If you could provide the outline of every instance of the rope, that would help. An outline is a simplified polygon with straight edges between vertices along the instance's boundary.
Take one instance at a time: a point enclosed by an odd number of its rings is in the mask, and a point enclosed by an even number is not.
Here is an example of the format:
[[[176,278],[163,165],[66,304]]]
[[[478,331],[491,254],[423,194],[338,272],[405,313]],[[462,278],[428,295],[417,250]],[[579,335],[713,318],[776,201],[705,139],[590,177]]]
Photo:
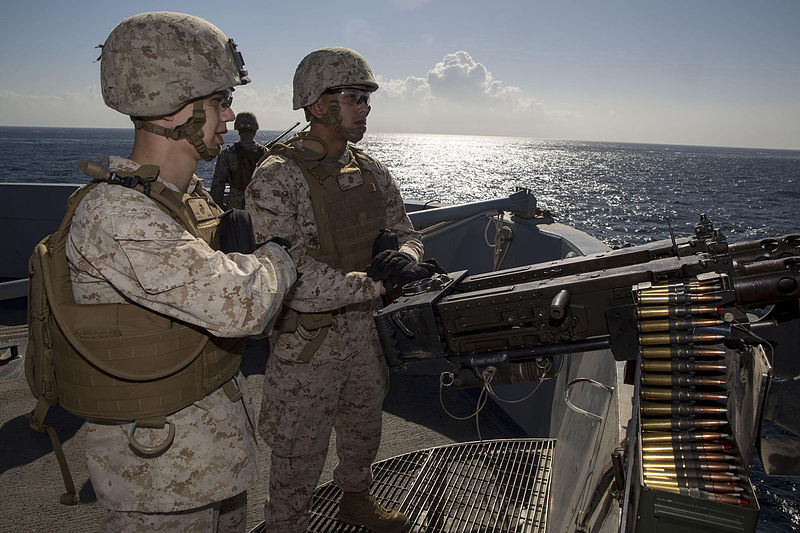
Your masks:
[[[485,406],[488,399],[488,395],[485,387],[481,390],[476,403],[476,409],[472,414],[462,417],[453,414],[445,407],[443,399],[443,387],[453,385],[451,380],[449,384],[445,385],[443,378],[444,376],[449,374],[450,378],[452,378],[452,373],[448,372],[444,372],[440,376],[439,396],[440,404],[444,412],[450,417],[455,420],[464,421],[474,417],[479,441],[483,441],[480,430],[478,415]]]
[[[509,247],[503,249],[503,245],[511,241],[513,233],[510,227],[503,224],[503,218],[502,213],[498,213],[497,215],[490,217],[484,230],[484,240],[486,245],[493,249],[493,271],[498,271],[508,252]],[[491,225],[494,225],[495,230],[494,243],[490,243],[488,237],[488,230]]]
[[[444,372],[440,375],[439,392],[439,398],[440,404],[444,412],[451,418],[455,420],[464,421],[474,417],[475,421],[476,429],[479,441],[483,441],[480,430],[479,421],[479,414],[485,406],[490,396],[497,401],[503,403],[514,404],[524,402],[533,396],[541,386],[543,382],[549,379],[554,379],[560,371],[563,364],[563,358],[559,367],[559,371],[552,377],[539,379],[533,389],[521,398],[515,399],[509,399],[503,398],[496,393],[491,384],[495,374],[496,368],[492,366],[487,367],[481,372],[480,377],[483,385],[476,402],[476,407],[474,412],[466,416],[461,417],[451,413],[444,404],[443,395],[443,388],[452,386],[453,382],[453,374],[450,372]],[[545,368],[552,364],[548,359]],[[445,376],[447,376],[447,382],[445,382]]]

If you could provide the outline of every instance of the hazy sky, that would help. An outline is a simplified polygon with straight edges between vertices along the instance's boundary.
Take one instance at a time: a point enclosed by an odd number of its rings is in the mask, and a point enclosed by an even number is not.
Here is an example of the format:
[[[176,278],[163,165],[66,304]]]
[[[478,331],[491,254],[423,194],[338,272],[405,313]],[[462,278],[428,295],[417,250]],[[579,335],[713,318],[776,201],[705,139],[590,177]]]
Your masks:
[[[332,45],[352,47],[365,55],[382,86],[373,99],[370,132],[409,132],[502,135],[575,140],[598,140],[800,149],[800,1],[796,0],[652,0],[505,1],[501,0],[271,1],[249,2],[196,0],[189,2],[0,1],[0,125],[128,127],[128,119],[104,107],[99,91],[98,45],[122,18],[151,9],[189,12],[212,21],[239,44],[254,83],[236,90],[234,110],[257,112],[262,129],[283,129],[302,119],[302,112],[291,111],[291,80],[297,63],[311,50]]]

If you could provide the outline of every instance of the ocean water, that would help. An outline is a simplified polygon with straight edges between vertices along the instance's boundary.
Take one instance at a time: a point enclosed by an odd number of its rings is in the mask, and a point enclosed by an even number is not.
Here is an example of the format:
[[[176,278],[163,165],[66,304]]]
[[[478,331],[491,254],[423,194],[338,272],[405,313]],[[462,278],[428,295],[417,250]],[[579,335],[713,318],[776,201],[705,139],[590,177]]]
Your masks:
[[[532,189],[540,207],[550,210],[559,221],[590,233],[615,248],[668,238],[670,222],[677,237],[689,235],[701,212],[707,214],[730,242],[800,232],[800,151],[546,140],[500,137],[370,134],[359,144],[391,169],[405,198],[453,204],[506,196],[518,186]],[[117,129],[20,128],[0,127],[0,182],[88,182],[76,165],[82,159],[98,160],[109,155],[128,155],[133,130]],[[761,505],[758,532],[800,531],[800,480],[796,478],[767,478],[757,463],[751,477]],[[210,186],[214,163],[201,162],[196,173]],[[265,143],[280,132],[260,131],[257,140]],[[237,134],[229,133],[225,141],[234,142]]]

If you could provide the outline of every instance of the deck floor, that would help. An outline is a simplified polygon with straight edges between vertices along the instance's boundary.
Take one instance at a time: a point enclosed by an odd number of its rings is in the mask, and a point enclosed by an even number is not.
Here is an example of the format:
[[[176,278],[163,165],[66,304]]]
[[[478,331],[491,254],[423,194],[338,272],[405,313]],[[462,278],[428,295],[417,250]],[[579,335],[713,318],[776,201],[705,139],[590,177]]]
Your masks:
[[[22,372],[15,375],[11,380],[0,380],[0,487],[4,509],[0,516],[0,531],[52,531],[95,532],[105,513],[104,509],[98,504],[86,469],[84,444],[85,428],[83,420],[57,408],[51,409],[46,421],[58,430],[81,500],[79,506],[67,507],[57,503],[64,486],[47,436],[29,429],[25,416],[35,405]],[[384,403],[384,423],[382,443],[378,453],[377,461],[433,447],[477,440],[475,421],[456,421],[445,415],[439,404],[438,377],[416,377],[392,373],[389,392]],[[259,437],[257,455],[260,477],[259,481],[248,493],[248,531],[263,520],[263,504],[266,497],[269,474],[269,448]],[[524,433],[497,407],[490,402],[481,412],[480,431],[484,439],[525,437]],[[261,387],[266,360],[263,341],[250,341],[242,368],[258,407],[260,403]],[[444,390],[444,400],[448,409],[456,415],[465,415],[475,410],[474,397],[454,390]],[[323,485],[332,479],[332,472],[337,463],[332,435],[331,448],[320,481]]]

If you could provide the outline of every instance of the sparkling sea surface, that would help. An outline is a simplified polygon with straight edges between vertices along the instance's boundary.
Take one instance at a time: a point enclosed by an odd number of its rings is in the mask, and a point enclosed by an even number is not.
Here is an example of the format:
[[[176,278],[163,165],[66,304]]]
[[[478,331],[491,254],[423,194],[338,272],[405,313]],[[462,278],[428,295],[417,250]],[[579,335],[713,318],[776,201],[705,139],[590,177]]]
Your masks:
[[[668,217],[677,236],[689,236],[700,214],[704,212],[731,242],[800,232],[800,151],[574,141],[560,141],[525,138],[435,135],[378,134],[366,136],[360,145],[390,168],[405,198],[451,204],[508,196],[517,187],[528,187],[535,193],[540,207],[550,210],[558,221],[576,227],[608,243],[614,248],[668,238]],[[128,155],[133,135],[132,129],[32,128],[0,127],[0,182],[46,182],[83,183],[89,180],[77,168],[78,160],[98,160],[109,155]],[[758,532],[800,531],[800,478],[766,478],[760,464],[756,464],[751,476],[761,507]],[[210,186],[214,163],[201,163],[196,173]],[[263,143],[273,138],[279,131],[260,131],[256,139]],[[235,132],[226,135],[226,142],[233,143],[237,138]]]

